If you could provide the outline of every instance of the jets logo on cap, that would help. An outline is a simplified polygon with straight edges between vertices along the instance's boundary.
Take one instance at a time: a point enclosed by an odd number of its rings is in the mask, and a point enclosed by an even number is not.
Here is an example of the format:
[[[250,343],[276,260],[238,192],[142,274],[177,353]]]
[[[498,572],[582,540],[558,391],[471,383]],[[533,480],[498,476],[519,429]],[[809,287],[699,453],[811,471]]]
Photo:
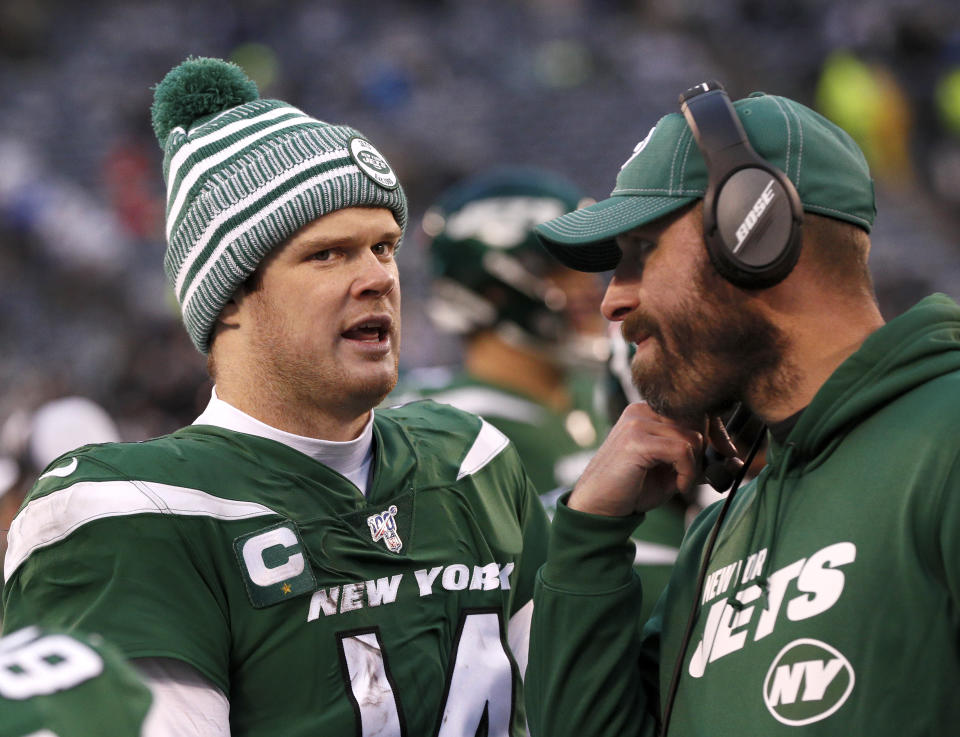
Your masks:
[[[653,126],[650,130],[644,139],[643,139],[635,146],[631,156],[627,159],[621,167],[621,171],[627,167],[644,149],[647,145],[652,137],[657,126]]]
[[[349,142],[349,151],[352,159],[364,173],[382,187],[389,189],[395,189],[399,184],[397,176],[392,170],[385,158],[370,142],[362,138],[354,137]]]

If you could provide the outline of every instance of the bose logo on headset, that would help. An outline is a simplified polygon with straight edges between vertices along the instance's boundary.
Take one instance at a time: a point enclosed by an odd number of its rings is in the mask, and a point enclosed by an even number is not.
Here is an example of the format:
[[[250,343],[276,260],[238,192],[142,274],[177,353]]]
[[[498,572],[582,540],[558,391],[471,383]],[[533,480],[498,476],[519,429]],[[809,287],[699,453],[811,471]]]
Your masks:
[[[681,108],[707,165],[708,185],[703,200],[704,237],[712,264],[728,281],[742,288],[755,289],[773,286],[788,276],[799,257],[801,241],[802,205],[793,184],[784,173],[759,156],[751,145],[741,122],[722,85],[713,81],[695,86],[680,96]]]
[[[737,245],[731,250],[735,255],[741,249],[745,241],[766,210],[768,205],[772,202],[775,196],[773,190],[774,180],[771,179],[756,201],[753,206],[736,231]]]

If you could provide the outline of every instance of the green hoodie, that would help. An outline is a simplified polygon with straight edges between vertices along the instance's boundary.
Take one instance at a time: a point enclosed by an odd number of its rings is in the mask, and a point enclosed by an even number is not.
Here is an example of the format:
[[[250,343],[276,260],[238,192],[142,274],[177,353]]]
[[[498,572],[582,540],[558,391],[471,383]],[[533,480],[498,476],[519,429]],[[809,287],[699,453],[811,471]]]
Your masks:
[[[689,529],[668,588],[645,628],[637,618],[643,587],[631,570],[628,537],[638,517],[608,518],[580,513],[561,505],[554,522],[548,557],[537,582],[526,697],[533,736],[655,735],[694,598],[700,609],[685,655],[669,735],[848,735],[895,736],[955,734],[960,724],[960,534],[960,432],[960,307],[944,295],[934,295],[874,333],[822,386],[783,444],[772,442],[763,473],[738,492],[716,541],[702,593],[694,590],[704,546],[719,512],[718,504],[704,511]]]

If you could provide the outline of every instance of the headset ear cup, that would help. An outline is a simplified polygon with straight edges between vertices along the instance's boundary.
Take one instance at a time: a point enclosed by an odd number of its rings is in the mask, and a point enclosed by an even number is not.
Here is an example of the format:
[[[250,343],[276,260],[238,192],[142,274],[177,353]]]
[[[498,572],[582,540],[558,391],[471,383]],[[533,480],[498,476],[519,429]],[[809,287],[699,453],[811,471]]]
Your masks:
[[[795,188],[783,172],[770,164],[753,149],[735,108],[719,82],[709,81],[691,88],[680,96],[681,110],[707,165],[708,183],[704,199],[704,239],[712,262],[719,273],[738,287],[753,289],[769,287],[784,279],[798,260],[801,243],[802,205]]]
[[[711,182],[704,196],[702,212],[703,222],[703,235],[709,258],[716,271],[724,278],[732,283],[737,284],[738,273],[734,264],[726,256],[730,250],[725,246],[717,225],[716,210],[717,190]]]
[[[793,185],[779,170],[765,166],[746,166],[729,173],[713,192],[709,191],[704,200],[704,237],[711,261],[719,273],[738,287],[752,289],[771,287],[786,278],[799,258],[801,238],[802,207]]]

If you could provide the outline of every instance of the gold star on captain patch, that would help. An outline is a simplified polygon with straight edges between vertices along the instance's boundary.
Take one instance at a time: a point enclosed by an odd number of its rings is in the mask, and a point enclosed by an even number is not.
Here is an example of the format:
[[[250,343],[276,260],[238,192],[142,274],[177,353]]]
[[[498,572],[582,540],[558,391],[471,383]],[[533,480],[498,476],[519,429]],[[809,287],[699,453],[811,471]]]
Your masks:
[[[290,584],[285,582],[282,586],[282,593],[287,594],[291,593],[291,588]]]

